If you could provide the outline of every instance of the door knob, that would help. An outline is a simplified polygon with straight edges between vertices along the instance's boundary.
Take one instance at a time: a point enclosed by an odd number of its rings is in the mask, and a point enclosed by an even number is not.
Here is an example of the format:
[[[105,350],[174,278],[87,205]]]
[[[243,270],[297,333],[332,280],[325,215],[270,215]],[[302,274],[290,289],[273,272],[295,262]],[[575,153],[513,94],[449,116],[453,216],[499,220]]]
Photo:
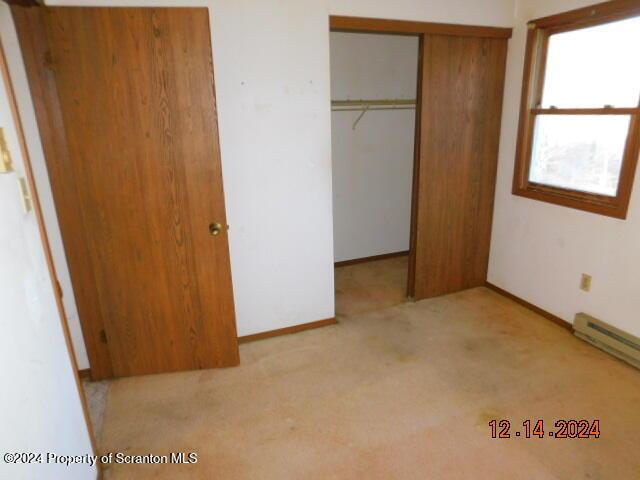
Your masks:
[[[209,226],[209,231],[211,235],[215,236],[220,234],[222,230],[222,224],[218,223],[211,223]]]

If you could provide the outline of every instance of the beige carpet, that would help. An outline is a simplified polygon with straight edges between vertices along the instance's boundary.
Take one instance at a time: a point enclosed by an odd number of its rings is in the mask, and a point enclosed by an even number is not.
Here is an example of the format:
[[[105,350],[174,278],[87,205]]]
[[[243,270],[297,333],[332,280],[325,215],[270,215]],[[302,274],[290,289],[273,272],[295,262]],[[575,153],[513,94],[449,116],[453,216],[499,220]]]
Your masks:
[[[397,305],[406,302],[406,292],[408,265],[408,255],[399,257],[336,268],[335,275],[336,305],[336,313],[337,317],[359,314]]]
[[[94,434],[98,440],[101,436],[102,428],[109,386],[111,382],[110,380],[96,381],[91,381],[87,379],[82,379],[81,383],[84,390],[85,396],[86,399]]]
[[[441,298],[343,317],[337,326],[241,345],[242,364],[239,368],[122,379],[111,384],[101,441],[102,451],[135,454],[197,452],[198,462],[192,465],[111,465],[106,471],[106,479],[606,479],[636,479],[640,477],[640,373],[571,336],[568,332],[489,290],[481,288]],[[602,436],[598,439],[515,438],[514,433],[526,419],[544,419],[548,431],[557,419],[600,419]],[[491,439],[488,421],[509,419],[513,426],[511,439]]]

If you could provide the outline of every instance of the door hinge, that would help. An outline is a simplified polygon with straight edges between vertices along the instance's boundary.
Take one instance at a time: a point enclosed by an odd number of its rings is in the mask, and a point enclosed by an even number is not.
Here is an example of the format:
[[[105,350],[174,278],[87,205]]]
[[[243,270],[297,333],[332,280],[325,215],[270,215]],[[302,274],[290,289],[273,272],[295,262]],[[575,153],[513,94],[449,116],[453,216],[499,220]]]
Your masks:
[[[57,279],[55,280],[57,291],[58,289],[58,294],[60,299],[64,298],[63,297],[63,290],[59,281]]]
[[[104,329],[101,329],[99,335],[100,339],[103,343],[107,343],[107,337],[106,333]]]

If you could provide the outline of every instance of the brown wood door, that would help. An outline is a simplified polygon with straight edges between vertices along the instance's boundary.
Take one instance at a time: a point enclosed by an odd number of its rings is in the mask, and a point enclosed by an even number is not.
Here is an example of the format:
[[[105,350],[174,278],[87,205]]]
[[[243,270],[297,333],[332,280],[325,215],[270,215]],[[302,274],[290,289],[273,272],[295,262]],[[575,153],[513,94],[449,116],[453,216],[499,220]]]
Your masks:
[[[226,366],[239,364],[218,137],[211,43],[207,9],[200,8],[13,8],[27,70],[75,294],[94,379]],[[218,235],[209,234],[212,222],[222,225]]]
[[[420,136],[417,152],[412,238],[413,251],[410,278],[414,278],[413,293],[416,299],[430,298],[486,284],[496,175],[507,46],[507,39],[483,38],[425,34],[423,38],[418,125]]]

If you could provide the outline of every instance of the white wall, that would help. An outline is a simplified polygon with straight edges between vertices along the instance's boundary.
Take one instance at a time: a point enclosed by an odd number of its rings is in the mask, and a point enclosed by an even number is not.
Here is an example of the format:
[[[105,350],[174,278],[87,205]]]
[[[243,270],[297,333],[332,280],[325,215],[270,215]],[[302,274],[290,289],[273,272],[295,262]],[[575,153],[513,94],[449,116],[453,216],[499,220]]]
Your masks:
[[[334,260],[341,261],[409,250],[409,244],[413,157],[415,130],[415,110],[380,110],[367,112],[361,119],[354,130],[352,125],[362,113],[358,111],[333,111],[331,117],[333,197]],[[418,37],[334,32],[330,34],[331,80],[331,94],[333,100],[364,99],[416,99]]]
[[[12,173],[0,174],[0,438],[0,453],[23,452],[36,452],[79,455],[92,454],[90,442],[74,377],[71,359],[67,350],[50,278],[34,213],[24,213],[20,200],[17,179],[25,174],[15,129],[9,108],[4,83],[0,77],[0,127],[4,128],[16,171]],[[13,465],[0,459],[0,479],[96,479],[96,467],[45,464]],[[5,20],[8,7],[0,3],[0,16]]]
[[[518,2],[516,27],[509,49],[495,210],[489,273],[489,281],[510,292],[568,321],[572,321],[576,313],[584,311],[640,337],[640,212],[640,169],[636,178],[628,219],[624,221],[514,196],[511,192],[523,67],[527,20],[582,7],[597,2],[586,0],[526,0]],[[583,272],[593,276],[592,292],[588,293],[579,290],[580,277]]]
[[[224,183],[228,217],[233,281],[239,335],[247,335],[334,316],[331,147],[330,110],[329,14],[483,25],[512,26],[515,0],[291,0],[48,0],[47,5],[178,6],[206,6],[210,7]],[[56,230],[33,111],[25,85],[23,67],[15,43],[6,46],[13,73],[20,84],[19,101],[38,174],[40,190],[48,213],[50,230]],[[89,364],[83,354],[78,320],[72,316],[70,322],[82,369]],[[58,238],[52,234],[58,270],[62,276],[66,267]],[[71,295],[70,285],[61,278],[67,301]]]
[[[21,56],[18,52],[18,41],[11,17],[9,8],[4,7],[0,12],[0,38],[4,45],[16,95],[22,115],[23,124],[26,134],[29,152],[40,197],[49,239],[57,270],[58,280],[64,293],[63,301],[69,324],[78,364],[81,369],[88,368],[89,363],[80,326],[78,313],[71,285],[71,281],[66,263],[66,259],[49,184],[48,175],[39,137],[37,133],[37,126]]]

